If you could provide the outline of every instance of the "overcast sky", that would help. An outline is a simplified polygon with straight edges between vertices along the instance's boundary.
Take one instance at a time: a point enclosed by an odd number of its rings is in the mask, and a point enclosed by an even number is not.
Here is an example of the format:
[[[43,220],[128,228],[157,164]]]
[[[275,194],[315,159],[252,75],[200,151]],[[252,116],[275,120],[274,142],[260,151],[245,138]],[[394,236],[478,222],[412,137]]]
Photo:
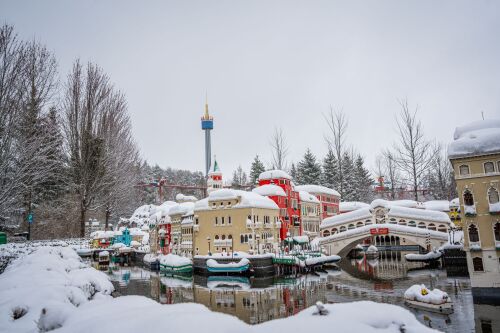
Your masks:
[[[500,117],[500,1],[268,1],[66,1],[0,1],[0,21],[14,25],[21,38],[36,38],[53,50],[58,58],[61,77],[65,77],[75,58],[98,63],[110,76],[115,85],[126,93],[135,137],[144,158],[161,166],[204,171],[204,135],[199,126],[207,91],[210,111],[215,118],[212,150],[227,177],[240,164],[247,170],[256,153],[266,162],[271,162],[269,140],[275,125],[282,128],[288,140],[291,161],[298,161],[308,147],[321,158],[327,151],[323,136],[328,130],[322,115],[331,107],[344,109],[349,121],[347,141],[365,157],[370,168],[379,152],[395,140],[395,116],[399,110],[398,99],[407,98],[412,107],[421,106],[418,114],[429,137],[448,144],[456,126],[481,118],[481,110],[487,118]]]

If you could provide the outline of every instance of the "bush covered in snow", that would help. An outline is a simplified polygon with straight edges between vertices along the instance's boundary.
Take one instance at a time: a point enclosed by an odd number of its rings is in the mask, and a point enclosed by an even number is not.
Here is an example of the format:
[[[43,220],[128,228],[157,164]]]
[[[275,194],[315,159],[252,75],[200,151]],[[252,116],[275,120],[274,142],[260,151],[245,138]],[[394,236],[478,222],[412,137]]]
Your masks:
[[[64,322],[78,307],[92,299],[106,297],[114,290],[113,286],[106,275],[83,263],[74,250],[68,247],[40,247],[30,254],[19,258],[13,261],[0,276],[0,327],[7,332],[20,332],[39,331],[47,331],[61,326]]]

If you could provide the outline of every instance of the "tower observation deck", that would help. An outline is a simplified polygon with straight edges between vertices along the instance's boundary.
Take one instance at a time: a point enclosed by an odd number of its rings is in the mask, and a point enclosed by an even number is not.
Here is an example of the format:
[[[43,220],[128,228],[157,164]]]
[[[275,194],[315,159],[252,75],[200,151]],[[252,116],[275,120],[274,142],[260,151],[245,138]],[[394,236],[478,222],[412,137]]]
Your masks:
[[[204,114],[201,118],[201,127],[204,132],[205,130],[205,152],[206,176],[208,176],[209,171],[211,164],[211,131],[213,128],[213,117],[209,115],[208,104],[208,102],[206,102],[205,107],[205,112]]]

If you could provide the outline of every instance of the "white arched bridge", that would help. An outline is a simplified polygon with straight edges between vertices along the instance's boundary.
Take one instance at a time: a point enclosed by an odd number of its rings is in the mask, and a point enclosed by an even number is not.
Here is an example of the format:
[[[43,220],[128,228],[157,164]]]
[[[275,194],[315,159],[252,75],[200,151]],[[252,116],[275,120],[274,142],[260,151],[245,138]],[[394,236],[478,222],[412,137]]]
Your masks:
[[[418,228],[413,227],[387,223],[373,224],[361,226],[357,228],[338,233],[328,236],[319,238],[318,242],[327,252],[330,255],[348,251],[355,246],[370,237],[371,244],[380,245],[418,245],[425,249],[437,248],[448,242],[448,236],[447,232]]]

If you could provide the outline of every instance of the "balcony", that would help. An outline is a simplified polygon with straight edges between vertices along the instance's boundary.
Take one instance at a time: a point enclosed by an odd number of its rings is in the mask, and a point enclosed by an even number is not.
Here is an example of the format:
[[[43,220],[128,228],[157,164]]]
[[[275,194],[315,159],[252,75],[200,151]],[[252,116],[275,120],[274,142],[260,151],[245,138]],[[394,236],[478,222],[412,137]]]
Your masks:
[[[479,242],[470,242],[469,245],[469,249],[471,252],[475,252],[483,250],[481,248],[481,243]]]
[[[495,241],[495,246],[496,250],[500,250],[500,240],[496,240],[498,241]]]
[[[475,217],[477,215],[476,210],[476,209],[475,205],[464,205],[464,212],[466,217]]]
[[[194,232],[198,232],[199,230],[199,225],[195,225],[197,224],[193,225],[193,230]]]
[[[233,245],[232,244],[232,240],[230,239],[220,240],[214,240],[214,245],[220,247],[224,247]]]
[[[489,203],[489,211],[491,215],[500,215],[500,202],[496,202],[498,203]]]

